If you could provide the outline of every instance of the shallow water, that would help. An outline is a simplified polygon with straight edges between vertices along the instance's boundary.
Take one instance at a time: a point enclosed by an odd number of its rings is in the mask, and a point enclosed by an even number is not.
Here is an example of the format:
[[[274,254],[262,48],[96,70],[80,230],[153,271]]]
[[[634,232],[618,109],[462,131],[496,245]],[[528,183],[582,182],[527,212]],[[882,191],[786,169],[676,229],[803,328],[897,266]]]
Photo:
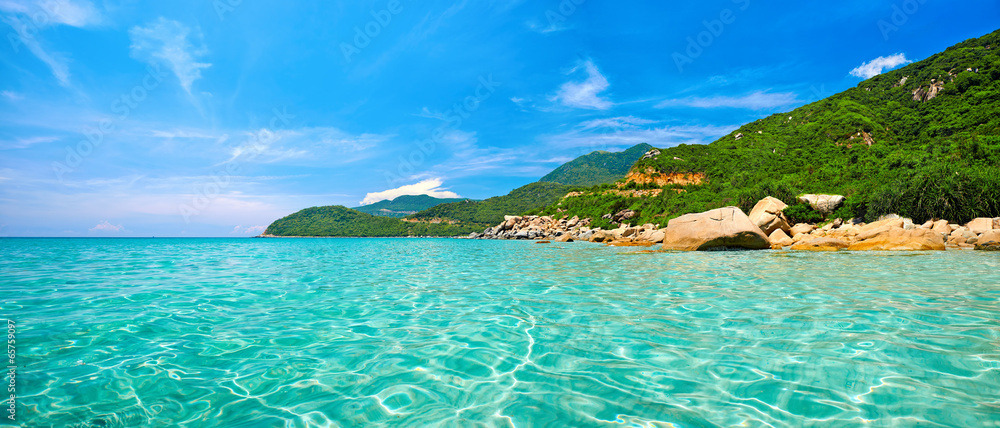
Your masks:
[[[0,239],[1,314],[17,324],[19,425],[35,427],[223,426],[227,427],[386,426],[635,426],[639,427],[766,426],[1000,426],[1000,254],[966,252],[912,253],[641,253],[583,243],[539,245],[526,242],[420,239]]]

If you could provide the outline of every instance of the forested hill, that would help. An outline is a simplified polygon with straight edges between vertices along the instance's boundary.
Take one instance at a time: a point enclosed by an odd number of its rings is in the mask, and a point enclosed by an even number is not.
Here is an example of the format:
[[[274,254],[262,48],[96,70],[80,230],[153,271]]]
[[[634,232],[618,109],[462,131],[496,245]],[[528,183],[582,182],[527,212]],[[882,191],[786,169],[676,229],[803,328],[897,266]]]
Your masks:
[[[797,109],[750,123],[709,145],[684,145],[663,150],[659,156],[637,161],[631,172],[651,177],[695,178],[702,184],[670,185],[656,196],[632,197],[603,189],[592,189],[585,194],[546,208],[543,213],[565,216],[595,217],[629,208],[640,213],[633,222],[663,223],[677,215],[737,204],[746,209],[768,194],[792,204],[801,193],[833,193],[848,196],[847,204],[834,216],[843,218],[862,217],[869,220],[893,212],[921,222],[935,217],[961,222],[977,217],[1000,217],[1000,51],[1000,31],[955,45],[927,59],[871,78],[844,92]],[[660,187],[633,181],[626,186],[635,189]]]
[[[643,155],[654,147],[648,144],[639,144],[621,152],[597,151],[577,158],[559,167],[539,180],[539,182],[547,182],[573,186],[592,186],[614,182],[625,177],[634,163],[640,159]]]
[[[372,215],[388,217],[400,218],[408,216],[444,203],[450,203],[468,200],[463,198],[452,198],[448,199],[436,198],[425,195],[404,195],[391,200],[386,200],[363,206],[353,208],[354,210]]]

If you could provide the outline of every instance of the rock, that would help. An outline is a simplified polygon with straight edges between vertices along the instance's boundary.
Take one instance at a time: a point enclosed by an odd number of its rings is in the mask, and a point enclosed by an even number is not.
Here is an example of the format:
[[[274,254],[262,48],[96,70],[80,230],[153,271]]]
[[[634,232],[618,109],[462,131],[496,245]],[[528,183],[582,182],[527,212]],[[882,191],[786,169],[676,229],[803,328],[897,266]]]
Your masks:
[[[940,220],[935,222],[931,228],[931,230],[937,233],[941,233],[946,235],[950,235],[952,228],[947,220]]]
[[[932,220],[930,220],[920,226],[920,228],[925,229],[932,229],[934,225],[934,221]]]
[[[841,218],[837,218],[830,224],[832,224],[832,228],[837,229],[839,229],[842,225],[843,227],[843,221]]]
[[[582,241],[591,241],[591,239],[594,233],[593,231],[588,230],[582,232],[578,235],[578,239]]]
[[[665,233],[666,229],[659,229],[650,234],[647,241],[654,243],[662,243],[665,237]]]
[[[696,251],[719,249],[767,249],[771,247],[767,236],[737,207],[726,207],[702,213],[688,214],[674,219],[669,222],[665,232],[663,248],[667,250]]]
[[[787,204],[775,198],[768,196],[756,204],[749,215],[750,220],[761,229],[764,234],[769,235],[779,229],[788,233],[791,229],[782,211],[783,209],[787,208]]]
[[[977,235],[993,230],[994,222],[992,218],[977,218],[968,223],[965,228],[967,228]]]
[[[537,244],[549,244],[552,242],[547,240],[544,240],[535,242]]]
[[[979,251],[1000,251],[1000,230],[993,230],[987,232],[980,236],[974,248]]]
[[[570,242],[574,242],[570,234],[567,233],[560,236],[555,239],[555,242],[565,243]]]
[[[638,213],[632,210],[622,210],[612,216],[611,220],[615,223],[620,223],[626,220],[636,217]]]
[[[622,233],[622,237],[626,237],[624,238],[636,236],[640,230],[640,229],[632,227],[628,228],[626,228]]]
[[[611,234],[605,231],[595,231],[590,238],[589,242],[603,243],[601,242],[611,241],[613,237]]]
[[[815,228],[813,225],[802,223],[796,225],[790,229],[790,235],[794,237],[799,234],[807,234],[812,232]]]
[[[800,202],[807,203],[815,210],[825,215],[832,213],[835,210],[842,204],[846,198],[840,195],[810,195],[802,195],[798,198]]]
[[[515,238],[513,239],[529,239],[529,231],[525,230],[523,230],[515,233],[513,237]]]
[[[838,251],[849,248],[850,244],[840,239],[828,238],[819,238],[799,243],[791,247],[792,250],[801,251]]]
[[[1000,217],[996,218],[994,218],[994,224],[993,229],[996,230],[1000,230]]]
[[[908,230],[898,227],[884,226],[874,230],[869,230],[858,235],[858,240],[848,248],[852,251],[940,251],[945,250],[945,243],[941,234],[925,229],[914,229]]]
[[[781,229],[777,229],[770,235],[768,239],[771,244],[772,248],[777,249],[793,245],[794,241]]]

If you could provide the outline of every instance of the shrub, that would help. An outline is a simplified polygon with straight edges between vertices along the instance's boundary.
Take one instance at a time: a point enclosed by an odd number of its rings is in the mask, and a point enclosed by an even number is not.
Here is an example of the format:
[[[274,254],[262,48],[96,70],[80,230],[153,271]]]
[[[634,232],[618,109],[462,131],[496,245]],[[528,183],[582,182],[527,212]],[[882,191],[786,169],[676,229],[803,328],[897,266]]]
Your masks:
[[[791,224],[806,223],[820,223],[824,218],[820,213],[807,204],[800,203],[798,204],[789,206],[784,209],[783,212]]]

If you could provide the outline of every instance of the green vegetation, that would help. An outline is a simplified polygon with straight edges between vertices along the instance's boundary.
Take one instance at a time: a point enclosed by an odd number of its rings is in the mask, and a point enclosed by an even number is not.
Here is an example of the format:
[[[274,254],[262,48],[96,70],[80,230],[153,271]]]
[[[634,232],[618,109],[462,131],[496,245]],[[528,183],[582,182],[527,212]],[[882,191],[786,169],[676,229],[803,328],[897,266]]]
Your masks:
[[[420,222],[407,222],[394,218],[373,216],[341,206],[326,206],[305,209],[275,221],[266,229],[265,234],[279,236],[355,237],[388,237],[411,236],[459,236],[482,230],[468,225],[435,224]]]
[[[501,222],[505,215],[514,215],[523,214],[553,204],[573,189],[573,187],[554,183],[535,182],[511,191],[508,195],[495,197],[480,201],[466,201],[439,205],[411,216],[407,218],[429,221],[435,219],[446,219],[459,222],[464,225],[476,225],[480,232],[487,227],[493,226]]]
[[[392,200],[387,200],[378,202],[368,205],[352,208],[353,210],[377,216],[398,218],[402,218],[444,203],[450,203],[464,201],[469,199],[446,199],[436,198],[425,195],[404,195]]]
[[[962,223],[976,217],[1000,217],[1000,30],[984,37],[963,42],[925,60],[869,79],[852,89],[792,111],[755,121],[709,145],[684,145],[663,150],[660,156],[636,162],[633,171],[652,170],[665,173],[705,173],[706,184],[664,189],[660,196],[630,197],[606,192],[611,186],[592,188],[583,196],[571,198],[545,208],[540,213],[561,217],[577,215],[597,220],[603,215],[630,208],[640,215],[630,223],[661,223],[684,213],[697,212],[734,204],[748,211],[760,199],[769,195],[795,206],[797,196],[804,193],[829,193],[846,195],[849,201],[832,216],[843,218],[860,217],[869,222],[884,214],[895,213],[921,222],[938,217]],[[929,100],[926,93],[936,84],[941,92]]]
[[[632,147],[622,152],[615,152],[597,151],[573,160],[559,167],[538,181],[575,186],[592,186],[614,182],[625,177],[634,163],[640,159],[643,155],[655,147],[644,143]]]

